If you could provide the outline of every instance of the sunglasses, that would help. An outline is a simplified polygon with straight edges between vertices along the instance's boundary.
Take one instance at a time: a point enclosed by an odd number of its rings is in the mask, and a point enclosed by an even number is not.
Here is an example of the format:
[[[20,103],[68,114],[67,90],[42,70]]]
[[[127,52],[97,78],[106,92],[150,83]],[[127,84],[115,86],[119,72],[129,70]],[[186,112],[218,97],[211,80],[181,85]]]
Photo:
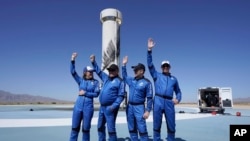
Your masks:
[[[168,67],[169,69],[170,65],[169,64],[165,64],[161,66],[163,67],[161,68]]]
[[[134,69],[134,73],[137,73],[139,70],[140,69]]]
[[[107,71],[111,72],[115,72],[117,70],[113,69],[110,69]]]

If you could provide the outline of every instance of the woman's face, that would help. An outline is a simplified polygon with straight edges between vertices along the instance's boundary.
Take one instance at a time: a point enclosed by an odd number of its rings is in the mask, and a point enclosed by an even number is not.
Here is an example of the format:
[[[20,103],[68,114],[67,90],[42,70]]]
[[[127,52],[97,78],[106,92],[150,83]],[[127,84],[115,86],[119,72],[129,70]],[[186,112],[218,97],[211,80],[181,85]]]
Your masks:
[[[88,79],[93,79],[93,71],[89,71],[85,72],[85,78]]]

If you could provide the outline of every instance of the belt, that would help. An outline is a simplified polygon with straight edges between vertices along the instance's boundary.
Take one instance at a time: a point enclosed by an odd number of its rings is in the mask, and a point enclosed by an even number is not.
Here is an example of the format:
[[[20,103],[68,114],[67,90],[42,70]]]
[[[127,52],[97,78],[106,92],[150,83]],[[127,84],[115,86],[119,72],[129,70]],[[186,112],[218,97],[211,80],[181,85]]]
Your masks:
[[[165,99],[172,100],[173,98],[169,96],[159,95],[161,94],[155,94],[155,95]]]
[[[140,103],[128,102],[128,104],[133,105],[144,105],[144,101],[143,103]]]
[[[101,104],[101,106],[111,106],[112,104],[113,103],[109,104]]]

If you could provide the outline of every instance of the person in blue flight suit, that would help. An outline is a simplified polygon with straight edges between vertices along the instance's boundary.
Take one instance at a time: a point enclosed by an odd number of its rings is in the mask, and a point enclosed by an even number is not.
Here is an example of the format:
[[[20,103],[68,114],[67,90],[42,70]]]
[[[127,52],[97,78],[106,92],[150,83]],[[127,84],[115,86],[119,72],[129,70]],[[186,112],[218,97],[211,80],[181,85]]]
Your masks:
[[[162,72],[157,72],[153,64],[152,57],[152,50],[155,45],[155,43],[152,38],[148,38],[148,42],[147,61],[149,70],[154,82],[155,92],[154,100],[153,105],[153,134],[154,141],[160,141],[161,139],[161,133],[162,117],[164,114],[166,121],[168,135],[167,133],[167,141],[174,141],[175,139],[175,131],[176,133],[175,125],[176,127],[175,120],[175,107],[173,107],[181,101],[182,94],[178,83],[178,82],[177,78],[170,73],[170,69],[171,67],[169,61],[162,61],[161,66]],[[175,96],[174,98],[174,94],[175,92]]]
[[[80,130],[81,124],[82,122],[82,131],[83,135],[82,137],[82,141],[90,141],[90,135],[91,121],[94,113],[93,98],[100,96],[99,95],[100,90],[99,85],[99,81],[95,79],[94,78],[93,74],[94,70],[92,67],[88,66],[84,67],[83,72],[83,77],[80,77],[77,73],[75,69],[75,58],[77,57],[77,53],[73,53],[71,59],[70,70],[73,77],[77,83],[79,87],[79,94],[77,98],[73,109],[72,122],[72,128],[70,137],[70,141],[77,141],[79,132]]]
[[[126,65],[128,61],[128,57],[126,55],[123,59],[122,74],[123,78],[128,86],[129,86],[129,96],[128,103],[126,111],[127,117],[128,128],[130,136],[131,141],[139,141],[138,135],[138,131],[140,136],[140,141],[147,141],[149,140],[146,123],[146,120],[149,116],[150,112],[152,108],[152,100],[153,96],[152,85],[149,79],[145,78],[144,75],[145,71],[145,67],[143,64],[139,63],[135,66],[131,66],[134,72],[134,77],[131,77],[127,76],[127,74]],[[146,108],[145,106],[145,102],[147,99]]]
[[[109,137],[109,141],[117,141],[116,127],[115,122],[116,124],[116,119],[121,102],[124,100],[125,92],[125,84],[123,80],[119,77],[119,69],[117,65],[115,64],[110,65],[107,69],[108,70],[108,74],[107,74],[103,71],[101,71],[97,64],[95,60],[95,56],[91,54],[90,59],[90,60],[96,73],[100,78],[103,82],[103,86],[102,86],[99,98],[100,103],[100,107],[98,119],[98,131],[99,141],[106,141],[106,122],[107,124],[108,133]]]

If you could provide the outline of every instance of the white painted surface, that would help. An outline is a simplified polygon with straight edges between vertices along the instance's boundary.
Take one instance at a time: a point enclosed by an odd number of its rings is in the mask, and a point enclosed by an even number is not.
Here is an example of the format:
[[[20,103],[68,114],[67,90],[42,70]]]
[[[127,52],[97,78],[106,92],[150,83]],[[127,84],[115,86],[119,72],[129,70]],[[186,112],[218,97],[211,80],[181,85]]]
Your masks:
[[[72,119],[70,118],[51,118],[49,119],[0,119],[0,128],[3,127],[39,127],[56,126],[71,126]],[[208,117],[214,116],[215,115],[207,114],[195,114],[185,113],[179,114],[181,113],[176,113],[176,120],[192,119]],[[123,124],[127,123],[125,115],[121,117],[117,117],[117,119],[116,123],[119,124]],[[92,125],[97,125],[98,117],[93,117],[92,121]],[[153,120],[152,113],[149,118],[148,117],[147,122],[152,122]],[[164,118],[163,119],[164,121]]]

